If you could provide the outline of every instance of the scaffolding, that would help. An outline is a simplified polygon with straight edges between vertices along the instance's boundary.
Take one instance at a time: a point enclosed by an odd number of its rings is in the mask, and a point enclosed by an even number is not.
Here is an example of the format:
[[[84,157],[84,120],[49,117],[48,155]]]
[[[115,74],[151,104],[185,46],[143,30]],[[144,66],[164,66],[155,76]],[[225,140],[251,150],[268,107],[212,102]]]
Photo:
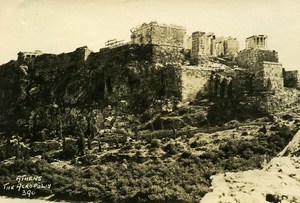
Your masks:
[[[105,47],[108,48],[113,48],[118,47],[124,45],[124,40],[120,40],[112,39],[111,40],[107,40],[105,43]]]

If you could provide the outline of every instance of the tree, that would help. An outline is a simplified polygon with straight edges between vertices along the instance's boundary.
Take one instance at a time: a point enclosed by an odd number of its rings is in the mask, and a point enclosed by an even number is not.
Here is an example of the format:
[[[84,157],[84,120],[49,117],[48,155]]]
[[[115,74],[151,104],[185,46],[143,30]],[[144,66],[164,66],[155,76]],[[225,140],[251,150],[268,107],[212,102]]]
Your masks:
[[[89,134],[88,137],[88,149],[91,150],[92,150],[91,140],[91,136]]]
[[[78,154],[82,156],[84,155],[85,147],[85,143],[83,131],[81,129],[77,143],[78,147]]]

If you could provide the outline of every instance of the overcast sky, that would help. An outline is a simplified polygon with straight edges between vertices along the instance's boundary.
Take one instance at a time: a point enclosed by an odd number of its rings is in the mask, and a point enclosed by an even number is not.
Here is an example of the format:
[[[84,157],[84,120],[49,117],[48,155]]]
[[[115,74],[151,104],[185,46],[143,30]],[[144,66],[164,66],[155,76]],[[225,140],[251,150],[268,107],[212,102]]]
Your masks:
[[[279,60],[286,69],[300,69],[300,0],[173,0],[0,0],[0,64],[5,63],[12,59],[16,59],[18,51],[28,51],[41,50],[46,53],[55,53],[70,52],[81,46],[87,45],[91,50],[96,51],[103,47],[106,40],[115,38],[130,41],[130,29],[145,22],[156,21],[160,23],[184,25],[189,35],[194,31],[214,32],[218,36],[228,36],[237,37],[240,43],[240,49],[244,49],[245,38],[257,34],[264,34],[269,36],[268,41],[269,48],[279,51]]]

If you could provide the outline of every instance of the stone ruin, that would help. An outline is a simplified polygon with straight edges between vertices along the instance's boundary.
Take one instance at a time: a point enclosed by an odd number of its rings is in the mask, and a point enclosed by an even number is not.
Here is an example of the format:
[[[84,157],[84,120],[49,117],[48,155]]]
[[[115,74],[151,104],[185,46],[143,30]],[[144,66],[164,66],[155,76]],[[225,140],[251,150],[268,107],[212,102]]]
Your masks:
[[[207,61],[207,58],[212,56],[217,57],[229,57],[231,58],[237,55],[239,47],[239,44],[236,38],[228,37],[216,37],[214,33],[210,32],[209,33],[201,32],[197,31],[192,33],[191,59],[192,64],[195,64],[206,63],[204,59]]]
[[[182,48],[183,46],[184,41],[184,37],[186,33],[186,29],[184,27],[175,25],[171,25],[159,24],[156,22],[151,22],[148,24],[145,23],[139,26],[135,27],[130,30],[132,34],[131,35],[131,43],[133,44],[144,45],[148,44],[164,46],[177,47]]]
[[[300,87],[300,72],[297,70],[293,70],[289,71],[283,70],[284,84],[285,87],[295,88],[299,89]]]
[[[267,41],[268,37],[264,35],[253,35],[255,36],[248,37],[246,40],[246,49],[267,49]]]
[[[59,106],[62,115],[72,117],[70,112],[78,111],[85,115],[87,111],[99,111],[109,104],[119,108],[121,101],[125,101],[131,109],[142,108],[147,108],[157,100],[175,103],[180,102],[184,105],[199,99],[207,99],[220,102],[244,102],[272,111],[283,108],[296,102],[298,93],[296,89],[299,85],[298,74],[294,73],[284,72],[282,66],[278,61],[278,55],[276,51],[267,49],[267,37],[262,35],[254,36],[246,39],[246,49],[239,51],[237,38],[227,37],[216,37],[214,33],[195,32],[190,36],[186,36],[186,30],[182,26],[159,24],[153,21],[131,29],[131,42],[126,43],[116,40],[108,41],[107,47],[103,48],[98,52],[93,52],[86,47],[81,47],[70,53],[54,54],[44,54],[40,51],[32,52],[19,52],[17,60],[0,66],[0,116],[1,124],[12,130],[19,119],[29,120],[32,116],[33,122],[41,122],[49,128],[55,128],[47,125],[58,125],[58,119],[53,115],[59,115],[58,110],[53,108],[54,104]],[[70,125],[74,125],[73,120],[69,119]]]

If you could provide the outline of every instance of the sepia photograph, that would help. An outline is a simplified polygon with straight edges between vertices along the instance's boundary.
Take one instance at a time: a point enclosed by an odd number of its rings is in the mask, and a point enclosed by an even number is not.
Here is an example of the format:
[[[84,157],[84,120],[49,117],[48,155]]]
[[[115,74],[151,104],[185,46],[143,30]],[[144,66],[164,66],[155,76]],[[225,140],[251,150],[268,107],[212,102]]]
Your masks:
[[[0,0],[0,203],[41,203],[68,202],[83,203],[93,202],[104,203],[300,203],[300,37],[300,0],[294,0],[124,0]]]

